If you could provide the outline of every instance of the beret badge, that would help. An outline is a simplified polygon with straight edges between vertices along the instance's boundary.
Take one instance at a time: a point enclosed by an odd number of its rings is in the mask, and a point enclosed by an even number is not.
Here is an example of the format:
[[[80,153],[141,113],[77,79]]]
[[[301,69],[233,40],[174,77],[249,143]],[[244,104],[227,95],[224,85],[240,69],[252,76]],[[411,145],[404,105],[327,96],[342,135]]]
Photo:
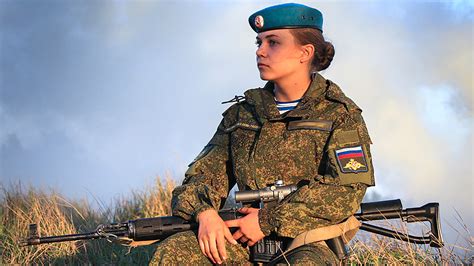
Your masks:
[[[261,28],[264,26],[264,18],[260,15],[259,15],[255,17],[255,26],[260,29]]]

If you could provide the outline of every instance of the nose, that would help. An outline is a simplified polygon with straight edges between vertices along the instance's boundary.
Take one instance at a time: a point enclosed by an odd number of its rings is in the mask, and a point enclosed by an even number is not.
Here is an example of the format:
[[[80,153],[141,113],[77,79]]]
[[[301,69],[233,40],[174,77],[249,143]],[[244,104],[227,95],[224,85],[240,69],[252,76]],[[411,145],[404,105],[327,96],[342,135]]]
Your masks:
[[[264,46],[264,44],[261,44],[260,47],[257,48],[256,53],[257,58],[261,57],[265,57],[266,53]]]

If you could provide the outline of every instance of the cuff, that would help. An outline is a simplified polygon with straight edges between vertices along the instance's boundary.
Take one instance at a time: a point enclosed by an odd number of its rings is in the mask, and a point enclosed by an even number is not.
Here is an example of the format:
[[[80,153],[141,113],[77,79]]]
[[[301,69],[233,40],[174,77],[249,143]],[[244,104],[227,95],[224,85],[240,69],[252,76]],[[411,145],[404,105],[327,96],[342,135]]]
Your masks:
[[[198,222],[198,215],[202,212],[210,209],[214,209],[213,207],[207,204],[200,204],[194,207],[195,210],[192,215],[194,221],[197,222]]]
[[[276,232],[277,228],[278,228],[278,224],[275,218],[275,216],[270,209],[268,209],[264,208],[259,210],[259,215],[258,213],[260,229],[264,234],[266,236],[270,235],[272,232]]]

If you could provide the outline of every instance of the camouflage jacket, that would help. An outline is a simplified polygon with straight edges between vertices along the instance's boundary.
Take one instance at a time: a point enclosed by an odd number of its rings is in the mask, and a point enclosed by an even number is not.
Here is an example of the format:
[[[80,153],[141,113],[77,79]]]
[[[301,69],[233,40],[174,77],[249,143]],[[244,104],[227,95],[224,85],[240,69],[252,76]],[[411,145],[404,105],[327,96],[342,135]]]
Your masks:
[[[260,210],[259,221],[262,231],[267,235],[275,231],[279,236],[293,237],[310,229],[338,223],[357,211],[367,186],[374,186],[374,177],[369,146],[371,142],[359,108],[350,99],[346,97],[337,85],[317,74],[300,102],[295,109],[281,115],[276,106],[273,91],[274,85],[269,81],[264,88],[252,89],[245,92],[245,100],[234,104],[223,113],[223,118],[215,134],[199,155],[190,165],[182,185],[173,190],[172,206],[173,214],[188,219],[194,218],[201,212],[211,208],[218,209],[222,207],[230,189],[237,183],[239,190],[249,190],[260,189],[281,180],[286,184],[300,184],[300,189],[285,198],[280,204]]]

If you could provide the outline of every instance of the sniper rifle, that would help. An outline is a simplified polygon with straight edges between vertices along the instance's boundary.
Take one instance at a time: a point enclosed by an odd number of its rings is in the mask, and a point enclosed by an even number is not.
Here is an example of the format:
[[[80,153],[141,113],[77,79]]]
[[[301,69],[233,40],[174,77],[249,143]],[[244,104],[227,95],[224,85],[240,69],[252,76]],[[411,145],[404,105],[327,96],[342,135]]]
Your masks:
[[[360,212],[353,215],[362,223],[360,229],[369,232],[401,240],[406,242],[418,244],[428,244],[432,247],[439,248],[443,246],[439,215],[439,203],[429,203],[420,207],[403,209],[400,199],[365,203],[361,203]],[[135,241],[162,240],[169,236],[182,231],[198,229],[198,224],[176,216],[161,216],[163,217],[142,218],[119,223],[101,224],[92,232],[54,236],[40,236],[38,224],[30,224],[27,237],[19,242],[19,246],[26,246],[69,241],[96,239],[106,239],[111,240],[124,238]],[[237,203],[243,203],[260,202],[261,206],[270,202],[280,202],[285,197],[299,188],[295,185],[283,185],[282,181],[277,181],[275,185],[258,190],[240,191],[235,191],[235,199]],[[431,230],[426,234],[419,236],[397,231],[366,223],[368,221],[384,220],[399,219],[406,223],[423,222],[429,222]],[[341,237],[326,240],[327,244],[341,260],[347,257],[347,252]],[[278,251],[274,245],[268,250],[268,244],[259,247],[260,242],[255,245],[255,249],[264,249],[263,256],[252,258],[256,261],[267,262],[276,256]],[[224,220],[238,219],[242,217],[237,208],[219,210],[220,217]]]

